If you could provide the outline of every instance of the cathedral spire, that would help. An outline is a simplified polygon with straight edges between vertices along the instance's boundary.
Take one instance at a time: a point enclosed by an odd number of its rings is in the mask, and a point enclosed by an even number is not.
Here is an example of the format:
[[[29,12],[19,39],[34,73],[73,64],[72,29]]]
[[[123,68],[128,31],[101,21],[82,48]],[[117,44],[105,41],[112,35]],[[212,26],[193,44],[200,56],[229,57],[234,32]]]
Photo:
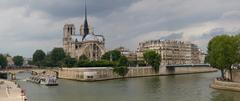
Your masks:
[[[87,37],[85,36],[89,34],[89,28],[87,18],[87,7],[86,0],[85,1],[85,18],[84,23],[84,27],[83,31],[84,29],[84,34],[82,39],[83,41],[85,37]]]

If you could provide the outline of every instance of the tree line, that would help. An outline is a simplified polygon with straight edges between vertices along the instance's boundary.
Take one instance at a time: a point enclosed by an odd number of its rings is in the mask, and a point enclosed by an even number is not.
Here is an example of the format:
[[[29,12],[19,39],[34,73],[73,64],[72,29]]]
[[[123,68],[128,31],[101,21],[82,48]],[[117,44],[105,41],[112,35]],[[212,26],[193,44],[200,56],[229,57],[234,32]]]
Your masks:
[[[102,56],[100,60],[94,61],[96,60],[91,61],[87,56],[83,55],[81,56],[77,59],[72,57],[64,52],[63,48],[55,48],[46,54],[43,50],[39,49],[34,52],[32,56],[32,61],[28,61],[29,64],[37,66],[39,68],[43,68],[56,67],[60,68],[65,67],[69,68],[74,67],[113,67],[113,72],[114,72],[124,77],[128,72],[128,68],[127,68],[131,63],[132,62],[128,60],[126,56],[122,55],[120,51],[116,50],[112,50],[107,52]],[[156,73],[159,71],[160,64],[161,60],[160,55],[154,51],[149,50],[145,52],[144,52],[143,56],[145,61],[141,62],[138,63],[145,64],[152,66]],[[13,59],[15,65],[18,66],[22,66],[24,60],[22,56],[14,56]],[[0,54],[0,67],[5,68],[7,65],[7,60],[6,56]]]
[[[18,56],[14,56],[12,59],[13,62],[16,67],[20,67],[23,66],[24,60],[23,56],[22,56],[16,55]],[[8,66],[8,62],[7,57],[11,57],[6,55],[0,54],[0,69],[4,69]]]
[[[65,67],[69,68],[74,67],[112,67],[114,72],[123,77],[127,74],[129,70],[128,67],[130,65],[131,61],[128,60],[126,56],[122,55],[120,51],[116,50],[112,50],[107,52],[102,56],[100,60],[95,61],[91,61],[87,56],[83,55],[78,58],[79,59],[73,58],[65,53],[63,49],[64,48],[54,48],[52,51],[47,54],[43,53],[45,52],[41,50],[36,50],[33,55],[33,59],[32,64],[37,66],[40,67]],[[150,50],[146,51],[145,51],[143,55],[145,61],[143,62],[151,66],[157,74],[159,71],[159,70],[161,59],[160,54],[156,53],[155,51]]]

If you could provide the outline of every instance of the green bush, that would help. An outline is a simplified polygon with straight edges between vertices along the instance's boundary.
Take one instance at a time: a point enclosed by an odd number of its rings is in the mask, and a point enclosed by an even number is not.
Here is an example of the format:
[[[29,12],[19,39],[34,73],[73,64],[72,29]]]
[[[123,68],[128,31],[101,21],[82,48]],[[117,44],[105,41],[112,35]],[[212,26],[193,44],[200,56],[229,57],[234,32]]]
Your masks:
[[[114,62],[112,62],[104,60],[101,60],[97,61],[78,61],[77,66],[78,67],[112,67],[116,65],[116,63]]]
[[[118,66],[120,67],[115,67],[113,68],[113,72],[114,72],[123,77],[127,74],[129,70],[128,67],[124,66]]]

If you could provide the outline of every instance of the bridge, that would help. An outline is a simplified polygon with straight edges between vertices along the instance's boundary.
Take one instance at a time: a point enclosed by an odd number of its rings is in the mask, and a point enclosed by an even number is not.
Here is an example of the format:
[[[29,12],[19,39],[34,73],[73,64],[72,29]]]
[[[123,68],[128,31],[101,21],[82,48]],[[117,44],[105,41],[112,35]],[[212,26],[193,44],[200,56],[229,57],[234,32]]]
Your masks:
[[[31,68],[21,68],[19,69],[4,69],[0,70],[0,73],[5,73],[9,75],[10,77],[10,79],[15,80],[16,78],[16,74],[19,73],[25,72],[29,72],[34,75],[41,74],[43,73],[49,75],[56,75],[54,76],[58,77],[59,73],[58,69],[45,69]]]

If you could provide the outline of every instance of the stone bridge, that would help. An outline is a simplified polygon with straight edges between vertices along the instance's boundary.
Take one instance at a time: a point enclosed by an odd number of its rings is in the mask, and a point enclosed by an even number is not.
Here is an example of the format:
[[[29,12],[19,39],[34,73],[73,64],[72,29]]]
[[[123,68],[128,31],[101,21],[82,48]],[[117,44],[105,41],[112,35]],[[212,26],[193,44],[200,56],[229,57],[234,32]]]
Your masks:
[[[10,69],[0,70],[0,72],[9,74],[10,75],[10,79],[14,79],[12,80],[16,79],[16,75],[17,73],[28,72],[32,74],[33,75],[35,75],[45,73],[47,75],[55,75],[57,78],[59,74],[59,70],[57,69],[42,69],[28,68],[23,68],[21,69]]]

